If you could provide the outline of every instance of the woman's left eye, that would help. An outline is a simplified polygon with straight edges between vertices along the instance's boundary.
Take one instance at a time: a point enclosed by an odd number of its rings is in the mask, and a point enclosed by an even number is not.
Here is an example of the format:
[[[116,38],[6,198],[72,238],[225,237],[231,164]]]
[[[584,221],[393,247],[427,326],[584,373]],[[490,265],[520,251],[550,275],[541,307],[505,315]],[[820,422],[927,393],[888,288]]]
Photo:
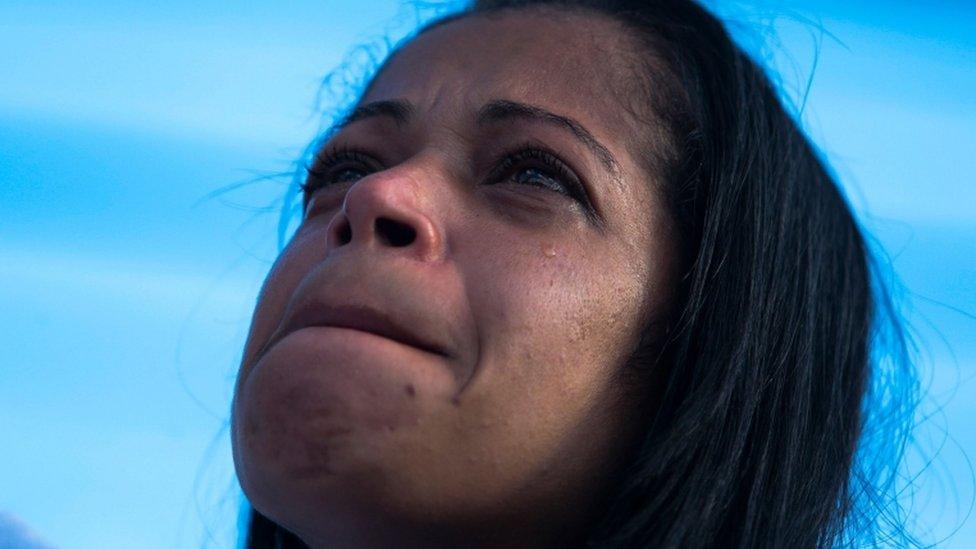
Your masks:
[[[512,179],[521,184],[528,184],[543,187],[560,193],[570,195],[569,191],[563,183],[545,172],[535,168],[523,168],[514,174]]]
[[[586,205],[588,201],[582,185],[579,179],[568,166],[551,153],[538,148],[528,147],[506,155],[494,171],[491,179],[495,183],[509,181],[519,184],[525,184],[544,188],[577,200]]]

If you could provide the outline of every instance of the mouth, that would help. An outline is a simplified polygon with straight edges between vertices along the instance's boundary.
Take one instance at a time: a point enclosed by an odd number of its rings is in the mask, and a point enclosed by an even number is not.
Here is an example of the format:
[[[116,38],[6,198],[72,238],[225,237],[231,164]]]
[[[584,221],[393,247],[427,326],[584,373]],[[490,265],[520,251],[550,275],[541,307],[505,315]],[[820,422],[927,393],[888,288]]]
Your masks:
[[[451,358],[450,354],[441,346],[411,331],[396,321],[389,315],[370,307],[353,305],[327,306],[313,303],[300,308],[291,316],[282,335],[307,327],[332,327],[356,330],[377,335],[443,358]]]

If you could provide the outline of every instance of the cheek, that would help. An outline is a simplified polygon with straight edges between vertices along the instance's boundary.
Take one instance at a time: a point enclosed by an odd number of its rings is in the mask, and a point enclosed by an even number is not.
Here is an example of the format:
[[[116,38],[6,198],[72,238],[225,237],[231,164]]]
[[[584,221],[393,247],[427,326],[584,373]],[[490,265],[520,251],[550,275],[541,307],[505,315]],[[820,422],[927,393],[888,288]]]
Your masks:
[[[478,325],[481,349],[475,377],[468,388],[469,398],[484,408],[470,415],[498,426],[494,435],[505,446],[512,440],[534,439],[540,443],[539,452],[551,451],[574,429],[617,399],[616,375],[638,339],[645,292],[622,252],[579,239],[534,237],[481,248],[479,261],[470,261],[465,283]]]
[[[578,363],[594,362],[613,363],[616,349],[625,345],[628,331],[637,330],[637,318],[643,305],[643,292],[637,276],[605,246],[596,251],[581,240],[537,237],[480,250],[481,261],[472,261],[466,281],[483,344],[483,357],[514,364],[525,363],[524,375],[540,374],[559,368],[561,379],[586,369]]]
[[[483,234],[482,243],[460,247],[472,255],[457,258],[464,269],[465,283],[477,327],[480,353],[474,376],[464,390],[455,445],[460,454],[476,457],[476,462],[457,461],[442,464],[446,476],[459,477],[465,474],[484,479],[479,490],[485,500],[540,508],[558,501],[573,502],[588,501],[627,439],[623,425],[632,403],[623,398],[617,374],[636,339],[643,298],[637,280],[618,257],[625,254],[567,236],[503,238]]]
[[[252,319],[250,329],[245,346],[239,378],[246,376],[256,357],[278,326],[288,301],[303,278],[325,258],[324,236],[321,229],[298,232],[278,257],[266,278],[259,295]]]

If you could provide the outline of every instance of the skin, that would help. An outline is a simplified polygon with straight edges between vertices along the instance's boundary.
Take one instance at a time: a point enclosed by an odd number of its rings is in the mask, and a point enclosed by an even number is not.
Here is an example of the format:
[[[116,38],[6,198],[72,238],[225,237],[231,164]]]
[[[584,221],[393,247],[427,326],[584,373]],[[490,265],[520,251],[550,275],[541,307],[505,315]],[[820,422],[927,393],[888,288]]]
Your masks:
[[[466,18],[430,30],[406,45],[377,76],[359,105],[385,100],[408,100],[414,113],[400,123],[387,116],[366,117],[343,128],[328,144],[365,152],[375,163],[345,165],[340,181],[311,194],[303,223],[270,272],[257,304],[236,387],[232,426],[235,465],[244,491],[255,508],[315,547],[454,546],[554,546],[578,542],[606,496],[609,480],[646,416],[645,388],[624,378],[625,364],[644,326],[665,313],[675,282],[675,241],[654,179],[631,153],[642,124],[614,90],[624,89],[626,69],[609,62],[630,47],[617,23],[592,16],[524,11]],[[376,303],[417,330],[437,334],[447,357],[362,331],[320,326],[288,330],[289,314],[314,298]],[[597,212],[594,218],[578,200],[537,184],[538,161],[517,163],[499,182],[488,177],[499,156],[525,141],[545,145],[582,179]],[[577,120],[615,157],[616,175],[566,128],[516,117],[478,125],[478,109],[496,99],[522,102]],[[379,218],[414,231],[410,243],[396,243]]]

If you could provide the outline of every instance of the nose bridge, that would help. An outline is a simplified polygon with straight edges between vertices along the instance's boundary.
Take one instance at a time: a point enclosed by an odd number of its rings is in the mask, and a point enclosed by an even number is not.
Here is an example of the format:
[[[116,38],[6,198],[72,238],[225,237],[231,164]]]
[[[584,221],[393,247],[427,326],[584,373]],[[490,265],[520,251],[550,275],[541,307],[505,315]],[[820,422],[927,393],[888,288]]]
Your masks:
[[[446,254],[446,241],[443,230],[443,220],[439,218],[430,181],[426,181],[422,171],[414,166],[401,165],[397,167],[370,174],[355,182],[346,193],[342,207],[333,219],[328,231],[328,252],[345,247],[361,247],[373,250],[401,254],[420,261],[437,261]]]

